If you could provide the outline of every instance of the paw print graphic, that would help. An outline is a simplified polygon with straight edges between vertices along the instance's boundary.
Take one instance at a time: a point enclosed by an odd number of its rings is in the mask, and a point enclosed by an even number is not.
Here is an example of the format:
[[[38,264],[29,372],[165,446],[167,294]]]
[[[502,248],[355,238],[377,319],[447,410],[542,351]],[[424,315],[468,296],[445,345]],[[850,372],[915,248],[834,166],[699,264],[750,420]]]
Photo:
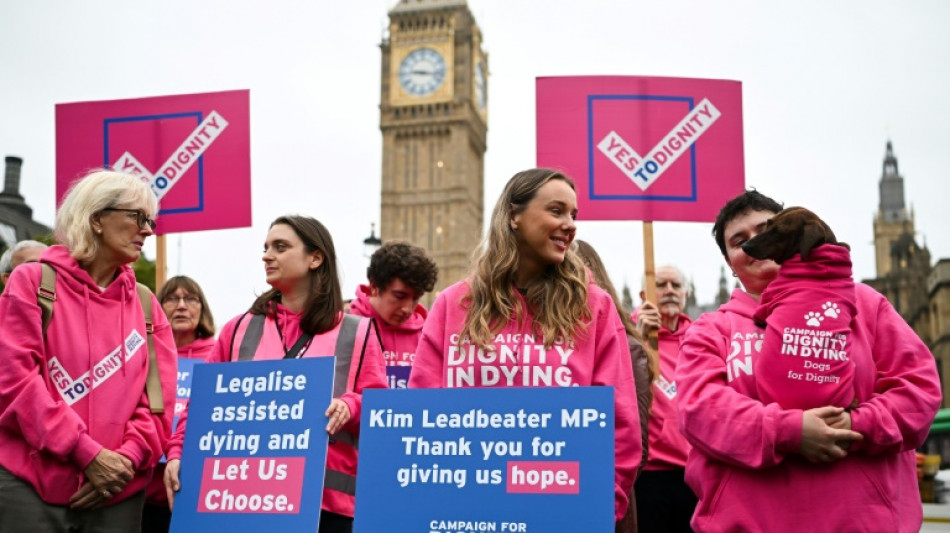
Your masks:
[[[839,308],[836,303],[831,302],[827,302],[821,306],[824,312],[824,316],[829,317],[834,319],[838,318],[841,312]]]
[[[818,327],[824,319],[824,316],[816,312],[809,312],[803,316],[806,320],[806,324],[813,327]]]

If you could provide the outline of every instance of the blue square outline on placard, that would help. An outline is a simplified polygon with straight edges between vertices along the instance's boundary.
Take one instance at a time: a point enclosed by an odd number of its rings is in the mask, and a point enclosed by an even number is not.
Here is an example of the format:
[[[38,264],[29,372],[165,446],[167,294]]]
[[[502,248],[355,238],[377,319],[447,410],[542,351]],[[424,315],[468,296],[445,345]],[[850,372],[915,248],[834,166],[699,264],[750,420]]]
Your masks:
[[[689,196],[671,196],[667,195],[661,196],[605,194],[598,195],[595,191],[594,168],[595,147],[593,133],[593,110],[594,102],[598,100],[645,100],[683,102],[687,104],[691,113],[695,105],[694,99],[690,97],[662,96],[658,95],[592,95],[587,96],[588,126],[588,159],[589,163],[588,180],[589,199],[594,200],[637,200],[687,202],[695,202],[697,198],[696,156],[695,143],[690,147],[690,184],[691,192]]]
[[[167,114],[124,117],[104,119],[103,123],[104,133],[104,168],[112,168],[112,164],[109,160],[109,128],[111,124],[116,123],[179,118],[188,117],[195,117],[199,126],[203,119],[203,113],[199,111],[194,112],[187,112]],[[171,214],[182,213],[203,212],[204,208],[203,183],[203,163],[204,155],[200,155],[197,162],[198,180],[198,205],[194,206],[171,209],[161,209],[158,214]]]

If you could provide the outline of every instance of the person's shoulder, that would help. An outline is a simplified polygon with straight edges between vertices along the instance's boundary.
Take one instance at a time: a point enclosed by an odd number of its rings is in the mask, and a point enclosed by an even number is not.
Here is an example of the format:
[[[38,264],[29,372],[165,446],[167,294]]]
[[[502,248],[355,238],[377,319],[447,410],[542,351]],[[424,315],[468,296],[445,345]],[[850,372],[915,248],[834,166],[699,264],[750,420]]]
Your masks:
[[[609,294],[603,289],[594,283],[588,284],[588,304],[593,309],[602,306],[606,306],[615,307],[613,300]]]
[[[13,270],[8,279],[3,294],[16,294],[23,297],[26,295],[35,295],[40,284],[41,274],[41,264],[36,262],[22,264]]]
[[[440,297],[444,295],[447,296],[467,293],[470,289],[470,283],[468,279],[463,279],[456,282],[442,290],[439,295]]]
[[[226,334],[233,334],[239,324],[243,321],[248,321],[255,315],[249,311],[240,313],[229,320],[220,328],[219,337]]]
[[[721,308],[719,310],[700,314],[696,319],[688,323],[683,333],[684,337],[688,336],[693,332],[707,331],[712,329],[719,330],[726,330],[731,329],[729,326],[732,321],[741,316]]]
[[[463,279],[443,289],[438,295],[433,305],[433,311],[438,305],[460,304],[463,298],[469,294],[470,290],[470,285],[469,280]]]
[[[865,283],[855,283],[855,292],[856,300],[860,303],[878,305],[881,301],[886,299],[881,293]]]

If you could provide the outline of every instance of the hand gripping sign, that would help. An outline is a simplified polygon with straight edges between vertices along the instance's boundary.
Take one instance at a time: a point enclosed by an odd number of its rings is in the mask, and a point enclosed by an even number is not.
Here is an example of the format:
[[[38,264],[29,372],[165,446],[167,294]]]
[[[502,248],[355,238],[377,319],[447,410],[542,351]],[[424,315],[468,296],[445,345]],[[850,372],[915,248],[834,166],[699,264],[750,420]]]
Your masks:
[[[250,196],[249,128],[249,90],[109,101],[57,104],[56,109],[57,139],[57,196],[60,200],[73,180],[90,168],[107,167],[139,176],[149,184],[162,203],[157,234],[250,226],[251,221]]]
[[[577,190],[580,220],[641,220],[712,221],[723,204],[744,189],[741,83],[735,81],[636,77],[557,77],[537,79],[537,165],[562,169],[574,179]]]

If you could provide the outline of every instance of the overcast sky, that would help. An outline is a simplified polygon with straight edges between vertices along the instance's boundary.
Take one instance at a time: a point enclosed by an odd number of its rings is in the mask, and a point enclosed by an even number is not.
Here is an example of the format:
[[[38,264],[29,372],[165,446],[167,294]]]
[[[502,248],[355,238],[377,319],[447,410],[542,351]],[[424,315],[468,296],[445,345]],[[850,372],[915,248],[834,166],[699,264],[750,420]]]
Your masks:
[[[950,99],[950,1],[889,2],[866,0],[778,2],[733,1],[469,0],[489,54],[489,120],[484,203],[489,210],[509,176],[535,164],[535,77],[565,75],[635,75],[731,79],[743,82],[746,183],[790,205],[806,205],[828,221],[840,239],[851,243],[856,278],[875,277],[871,223],[878,204],[878,182],[887,139],[892,140],[905,182],[905,198],[915,211],[919,242],[926,242],[934,258],[950,257],[950,211],[948,190]],[[378,128],[380,49],[393,0],[325,1],[176,0],[161,2],[0,0],[0,154],[24,157],[21,191],[37,220],[52,226],[55,206],[55,104],[250,88],[253,228],[169,235],[169,275],[190,274],[205,288],[219,326],[246,307],[265,288],[260,252],[268,224],[280,214],[302,212],[328,225],[340,256],[344,297],[350,297],[366,275],[361,243],[379,217],[381,135]],[[710,235],[710,223],[654,223],[657,263],[676,262],[694,279],[700,303],[714,299],[722,260]],[[599,249],[616,284],[638,288],[643,266],[641,222],[580,222],[577,235]]]

